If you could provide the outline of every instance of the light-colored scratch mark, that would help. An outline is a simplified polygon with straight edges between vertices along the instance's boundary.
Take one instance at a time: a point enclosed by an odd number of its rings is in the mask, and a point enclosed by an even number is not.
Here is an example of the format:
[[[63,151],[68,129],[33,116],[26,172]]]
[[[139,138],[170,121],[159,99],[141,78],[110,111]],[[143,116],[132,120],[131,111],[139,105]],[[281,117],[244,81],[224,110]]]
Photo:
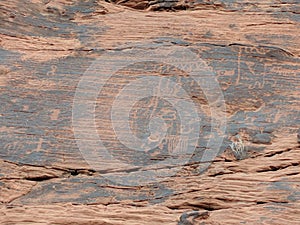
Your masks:
[[[29,106],[28,105],[24,105],[23,108],[24,111],[28,111],[29,110]]]
[[[240,65],[241,61],[240,63],[241,55],[241,48],[238,53],[238,63],[237,67],[238,65],[237,71],[238,69],[237,74],[238,72],[237,76],[236,85],[238,85],[240,81],[240,75],[241,77],[240,70]]]
[[[59,115],[60,111],[59,109],[55,109],[52,111],[51,118],[50,116],[51,120],[57,120]]]
[[[53,65],[51,67],[51,71],[49,71],[47,72],[47,76],[51,76],[55,75],[55,74],[57,70],[57,66]]]
[[[166,138],[168,145],[168,150],[169,154],[174,154],[185,153],[187,151],[188,147],[188,138],[183,136],[169,136],[171,137],[166,137]]]
[[[43,139],[41,138],[40,137],[36,150],[38,153],[42,148]]]
[[[278,123],[278,122],[281,117],[281,113],[279,112],[277,112],[274,119],[273,123]]]

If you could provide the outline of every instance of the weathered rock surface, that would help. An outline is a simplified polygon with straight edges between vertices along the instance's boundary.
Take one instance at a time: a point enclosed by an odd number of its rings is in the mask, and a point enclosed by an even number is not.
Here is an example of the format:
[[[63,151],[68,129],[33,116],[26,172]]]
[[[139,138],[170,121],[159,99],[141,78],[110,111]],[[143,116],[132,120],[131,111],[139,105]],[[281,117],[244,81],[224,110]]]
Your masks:
[[[259,1],[250,3],[246,1],[183,1],[179,0],[167,1],[130,0],[125,1],[68,0],[12,0],[0,2],[0,214],[0,224],[235,224],[300,224],[300,149],[299,144],[300,106],[300,49],[299,32],[300,10],[298,1]],[[110,107],[120,89],[142,72],[161,77],[175,77],[174,82],[187,86],[185,90],[196,105],[200,105],[201,119],[200,139],[196,149],[189,162],[173,176],[154,184],[128,186],[115,183],[104,177],[130,173],[142,169],[144,165],[162,161],[169,156],[164,147],[147,152],[135,152],[123,145],[116,137],[111,124]],[[116,158],[131,165],[127,168],[120,167],[100,170],[91,167],[85,160],[77,145],[72,124],[72,113],[76,88],[83,75],[96,59],[110,52],[146,52],[177,46],[186,47],[204,61],[213,70],[224,97],[226,108],[226,132],[217,157],[211,160],[209,168],[203,171],[201,158],[206,150],[208,140],[220,131],[211,129],[211,113],[208,99],[199,86],[195,85],[184,72],[172,67],[163,67],[154,63],[140,64],[124,69],[110,79],[99,95],[95,109],[95,122],[98,133],[106,147]],[[167,110],[169,117],[174,114],[167,102],[159,104],[155,99],[146,99],[134,108],[137,121],[131,126],[137,135],[145,135],[147,123],[143,122],[151,117],[152,111],[144,110],[145,105],[156,109],[156,116],[162,117]],[[247,157],[242,160],[236,160],[228,145],[238,133],[247,149]],[[82,128],[89,136],[90,127]]]
[[[266,133],[261,133],[263,134],[256,134],[253,138],[253,142],[259,144],[271,144],[271,139],[270,135]]]

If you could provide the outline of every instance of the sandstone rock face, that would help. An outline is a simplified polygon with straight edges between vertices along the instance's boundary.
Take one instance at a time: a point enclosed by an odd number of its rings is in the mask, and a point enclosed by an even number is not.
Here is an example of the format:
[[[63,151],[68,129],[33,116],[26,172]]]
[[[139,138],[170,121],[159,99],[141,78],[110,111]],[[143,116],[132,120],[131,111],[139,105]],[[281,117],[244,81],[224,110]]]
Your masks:
[[[300,91],[299,4],[295,1],[240,1],[126,0],[9,0],[0,3],[0,224],[247,224],[300,224]]]

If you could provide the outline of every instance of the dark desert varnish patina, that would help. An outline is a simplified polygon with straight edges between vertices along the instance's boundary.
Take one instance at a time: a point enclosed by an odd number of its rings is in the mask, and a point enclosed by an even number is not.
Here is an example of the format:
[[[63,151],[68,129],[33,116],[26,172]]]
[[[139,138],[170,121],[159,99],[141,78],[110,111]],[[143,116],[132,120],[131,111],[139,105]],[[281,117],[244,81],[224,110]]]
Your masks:
[[[176,224],[237,224],[241,223],[256,224],[296,224],[300,219],[300,158],[299,137],[300,115],[300,44],[299,37],[300,7],[298,1],[257,1],[250,3],[246,1],[150,1],[40,0],[12,0],[0,2],[0,212],[0,224],[94,224]],[[110,116],[101,112],[108,110],[122,83],[147,69],[152,75],[168,77],[176,74],[178,83],[189,84],[189,96],[201,109],[201,122],[200,141],[190,162],[175,175],[160,183],[145,185],[127,186],[114,183],[104,178],[103,174],[116,171],[95,170],[85,160],[77,146],[72,127],[72,107],[77,85],[84,73],[97,58],[110,51],[126,51],[135,47],[144,49],[177,46],[187,47],[212,68],[223,93],[226,106],[227,128],[219,153],[207,170],[198,174],[200,164],[198,160],[205,149],[211,130],[210,112],[206,97],[199,87],[188,80],[188,74],[170,67],[157,71],[155,64],[141,64],[123,71],[111,78],[97,100],[95,119],[99,135],[115,156],[135,166],[164,159],[166,152],[153,151],[146,154],[134,154],[118,142],[110,125]],[[239,134],[247,151],[244,158],[237,160],[229,147]],[[161,106],[151,99],[146,99],[142,104],[158,111],[170,108],[167,104]],[[132,116],[144,126],[143,121],[150,116],[137,107]],[[140,127],[136,124],[131,127],[138,134]]]

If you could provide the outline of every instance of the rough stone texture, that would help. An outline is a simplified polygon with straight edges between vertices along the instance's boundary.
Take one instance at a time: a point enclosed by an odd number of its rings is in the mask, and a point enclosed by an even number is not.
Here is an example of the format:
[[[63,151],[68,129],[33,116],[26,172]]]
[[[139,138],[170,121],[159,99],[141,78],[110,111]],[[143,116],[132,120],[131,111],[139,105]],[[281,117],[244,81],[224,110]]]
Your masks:
[[[300,149],[299,144],[300,104],[300,51],[299,32],[300,10],[298,1],[217,1],[145,1],[47,0],[12,0],[0,2],[0,207],[0,224],[241,224],[300,224]],[[115,184],[104,178],[105,174],[117,174],[122,168],[111,170],[95,170],[85,161],[76,144],[72,124],[72,108],[75,90],[83,74],[93,61],[105,53],[112,51],[126,52],[132,49],[157,49],[167,46],[184,46],[189,48],[209,65],[215,72],[225,98],[227,121],[227,129],[219,154],[205,172],[198,173],[202,165],[198,160],[205,149],[207,140],[211,134],[208,104],[206,97],[195,84],[188,92],[195,103],[202,106],[201,126],[201,140],[190,162],[175,175],[157,184],[129,186]],[[114,137],[108,116],[99,116],[111,102],[120,87],[125,81],[116,76],[111,79],[98,99],[99,107],[96,107],[96,121],[99,134],[106,137],[105,142],[108,149],[122,149],[114,155],[132,163],[132,168],[126,168],[126,173],[151,160],[159,160],[166,155],[153,152],[128,156],[131,151],[121,145]],[[247,158],[237,161],[228,147],[233,137],[239,133],[247,150]],[[153,73],[156,65],[142,65],[121,72],[127,75],[129,80],[146,67]],[[170,76],[174,71],[180,75],[177,81],[192,84],[185,75],[171,67],[155,75]],[[132,127],[142,133],[139,124]],[[154,104],[151,99],[144,104]]]
[[[261,133],[263,134],[256,134],[253,138],[253,143],[262,144],[271,144],[271,139],[270,135],[266,133]]]

